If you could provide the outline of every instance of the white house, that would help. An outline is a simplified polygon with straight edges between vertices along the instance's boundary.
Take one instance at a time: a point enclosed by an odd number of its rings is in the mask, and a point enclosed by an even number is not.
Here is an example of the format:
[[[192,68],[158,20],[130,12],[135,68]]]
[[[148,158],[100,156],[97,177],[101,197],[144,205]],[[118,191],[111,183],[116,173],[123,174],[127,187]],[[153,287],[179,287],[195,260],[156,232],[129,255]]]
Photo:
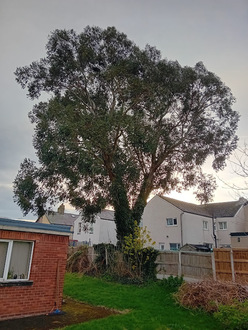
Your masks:
[[[117,243],[116,232],[116,226],[114,220],[114,211],[110,210],[102,210],[102,212],[96,215],[94,223],[89,223],[84,220],[82,216],[80,216],[76,219],[74,223],[74,227],[73,240],[87,244],[91,246],[94,244],[105,243],[110,243],[115,245]]]
[[[117,243],[116,232],[116,226],[114,220],[114,211],[110,210],[104,210],[100,213],[96,215],[95,219],[95,223],[91,224],[84,221],[81,215],[70,213],[66,213],[64,204],[61,204],[58,208],[57,212],[48,212],[46,213],[35,222],[37,222],[55,225],[62,225],[70,227],[71,233],[70,240],[76,241],[90,245],[101,243],[110,243],[115,244]]]
[[[151,237],[156,243],[155,248],[162,250],[177,250],[186,244],[203,245],[210,247],[229,247],[231,244],[230,232],[237,232],[248,231],[248,208],[247,201],[242,198],[237,201],[226,202],[222,203],[211,203],[203,205],[198,205],[184,202],[174,199],[158,195],[149,201],[145,208],[142,220],[143,226],[147,228],[150,233]]]

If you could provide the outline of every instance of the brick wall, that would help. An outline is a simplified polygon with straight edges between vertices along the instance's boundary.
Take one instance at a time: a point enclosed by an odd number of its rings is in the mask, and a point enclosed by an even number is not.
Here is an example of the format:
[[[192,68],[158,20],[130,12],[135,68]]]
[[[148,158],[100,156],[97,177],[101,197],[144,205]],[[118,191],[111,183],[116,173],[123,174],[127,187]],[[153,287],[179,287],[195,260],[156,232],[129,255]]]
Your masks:
[[[61,308],[63,288],[65,270],[68,247],[68,236],[63,236],[51,234],[45,234],[26,232],[19,232],[3,230],[0,230],[0,239],[17,240],[23,240],[34,241],[34,248],[29,281],[33,281],[32,285],[24,286],[0,286],[0,320],[48,313],[57,308]]]

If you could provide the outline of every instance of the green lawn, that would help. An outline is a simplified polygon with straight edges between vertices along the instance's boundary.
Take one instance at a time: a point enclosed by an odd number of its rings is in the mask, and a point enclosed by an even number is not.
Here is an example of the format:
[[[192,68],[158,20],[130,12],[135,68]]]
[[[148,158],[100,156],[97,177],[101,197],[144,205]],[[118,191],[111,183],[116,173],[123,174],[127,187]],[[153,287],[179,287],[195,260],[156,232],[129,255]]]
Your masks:
[[[111,316],[107,318],[92,321],[72,326],[66,327],[66,329],[104,329],[108,330],[113,329],[145,329],[149,330],[156,329],[160,330],[164,329],[199,330],[216,329],[220,330],[221,326],[212,316],[204,313],[187,310],[175,304],[171,292],[163,287],[157,282],[144,286],[123,285],[86,276],[82,276],[75,274],[67,274],[65,279],[64,294],[81,301],[94,305],[103,306],[124,311],[129,310],[124,314]]]

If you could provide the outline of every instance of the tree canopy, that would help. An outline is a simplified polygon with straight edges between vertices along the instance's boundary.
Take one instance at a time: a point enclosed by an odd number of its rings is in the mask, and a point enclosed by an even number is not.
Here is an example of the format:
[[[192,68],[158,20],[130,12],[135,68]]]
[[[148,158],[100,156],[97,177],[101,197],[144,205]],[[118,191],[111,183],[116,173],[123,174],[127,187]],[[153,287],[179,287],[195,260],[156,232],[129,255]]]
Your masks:
[[[202,203],[211,199],[215,184],[212,176],[202,173],[202,167],[208,157],[212,157],[212,165],[215,170],[223,169],[226,159],[236,147],[237,141],[236,131],[239,116],[231,107],[235,100],[229,88],[213,73],[208,71],[201,61],[193,67],[183,67],[176,61],[169,61],[162,58],[160,51],[148,45],[143,50],[112,26],[104,29],[88,26],[79,34],[72,30],[55,30],[49,37],[46,47],[46,57],[27,66],[18,68],[15,73],[17,82],[28,91],[28,96],[32,99],[38,99],[43,92],[49,93],[48,100],[35,105],[29,116],[35,127],[33,143],[38,159],[37,165],[29,159],[24,160],[14,182],[14,199],[26,214],[30,211],[41,215],[48,205],[53,205],[59,201],[66,200],[89,217],[110,204],[114,207],[118,238],[121,239],[132,231],[135,221],[139,222],[148,198],[152,192],[161,193],[196,187],[196,196]]]

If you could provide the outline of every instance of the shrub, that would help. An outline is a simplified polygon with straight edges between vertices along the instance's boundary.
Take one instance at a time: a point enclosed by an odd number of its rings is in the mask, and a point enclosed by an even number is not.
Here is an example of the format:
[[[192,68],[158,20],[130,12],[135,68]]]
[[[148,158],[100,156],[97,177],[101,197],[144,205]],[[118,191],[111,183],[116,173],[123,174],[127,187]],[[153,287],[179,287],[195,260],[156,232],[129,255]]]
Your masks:
[[[129,266],[130,271],[137,277],[139,277],[145,280],[154,280],[156,277],[156,259],[159,252],[150,245],[156,244],[152,240],[149,234],[145,228],[140,228],[136,221],[134,227],[134,233],[124,237],[123,251],[125,258],[125,260]]]
[[[237,301],[231,305],[219,305],[218,310],[218,311],[214,313],[214,317],[222,323],[225,327],[225,329],[240,330],[244,330],[248,329],[248,301],[241,303],[243,302],[237,302]]]
[[[171,289],[173,291],[177,291],[179,288],[183,283],[184,282],[183,277],[174,276],[170,276],[167,278],[162,279],[159,283],[159,285],[167,289]]]

